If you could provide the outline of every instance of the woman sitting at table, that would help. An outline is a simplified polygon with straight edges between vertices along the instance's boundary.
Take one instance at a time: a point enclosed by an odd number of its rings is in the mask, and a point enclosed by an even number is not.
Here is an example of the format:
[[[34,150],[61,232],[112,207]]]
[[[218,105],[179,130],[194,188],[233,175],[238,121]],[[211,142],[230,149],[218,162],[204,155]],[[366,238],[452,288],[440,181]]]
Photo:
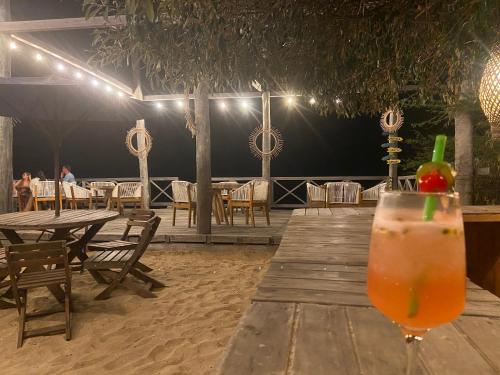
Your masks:
[[[23,172],[22,177],[14,186],[17,192],[19,200],[19,211],[26,211],[31,209],[31,201],[32,195],[30,187],[31,181],[31,172]]]

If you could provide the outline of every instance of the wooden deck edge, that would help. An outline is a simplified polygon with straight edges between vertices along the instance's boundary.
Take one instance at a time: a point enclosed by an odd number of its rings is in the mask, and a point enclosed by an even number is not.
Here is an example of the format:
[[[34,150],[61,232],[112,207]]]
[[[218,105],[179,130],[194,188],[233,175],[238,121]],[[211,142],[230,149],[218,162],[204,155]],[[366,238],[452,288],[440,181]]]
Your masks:
[[[211,235],[191,234],[180,234],[170,235],[158,235],[153,238],[152,243],[180,243],[191,244],[195,243],[200,244],[221,244],[244,245],[262,245],[267,246],[280,244],[282,236],[278,235],[260,236],[230,235],[224,234],[225,235],[215,234]],[[121,235],[116,234],[97,234],[95,237],[93,242],[103,242],[121,239]],[[23,240],[30,241],[35,241],[39,239],[40,234],[34,233],[21,233],[20,235]],[[51,234],[49,233],[44,233],[40,239],[44,241],[49,241]],[[0,240],[7,240],[5,237],[0,235]]]

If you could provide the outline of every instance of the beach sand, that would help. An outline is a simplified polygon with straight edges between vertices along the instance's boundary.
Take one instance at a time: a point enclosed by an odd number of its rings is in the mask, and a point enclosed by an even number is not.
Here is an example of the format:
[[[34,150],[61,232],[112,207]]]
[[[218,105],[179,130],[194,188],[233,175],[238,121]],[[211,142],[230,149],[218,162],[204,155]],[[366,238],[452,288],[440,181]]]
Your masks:
[[[73,316],[72,340],[66,342],[63,335],[28,338],[21,349],[16,349],[18,320],[17,310],[0,310],[0,371],[1,375],[20,374],[79,374],[149,374],[187,374],[191,375],[212,374],[240,318],[249,305],[250,300],[274,253],[276,247],[221,245],[153,245],[143,258],[144,262],[155,270],[151,274],[168,286],[157,291],[158,299],[144,299],[123,289],[115,291],[110,299],[96,302],[93,298],[104,287],[95,283],[88,273],[73,273],[73,298],[75,309]],[[42,309],[55,301],[45,288],[31,292],[29,299],[30,309]],[[62,313],[30,322],[28,327],[38,327],[46,323],[62,322]]]

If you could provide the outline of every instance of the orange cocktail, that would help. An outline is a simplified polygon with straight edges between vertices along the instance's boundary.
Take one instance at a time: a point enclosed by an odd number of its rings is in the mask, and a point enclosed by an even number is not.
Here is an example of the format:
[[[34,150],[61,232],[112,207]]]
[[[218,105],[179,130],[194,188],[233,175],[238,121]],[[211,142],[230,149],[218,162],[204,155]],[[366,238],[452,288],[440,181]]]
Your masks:
[[[378,310],[401,326],[404,332],[421,336],[427,330],[454,319],[463,311],[465,300],[465,251],[463,227],[460,209],[452,206],[448,196],[437,198],[439,203],[444,204],[444,208],[436,212],[432,221],[422,221],[422,207],[418,205],[407,207],[378,207],[372,231],[369,259],[368,278],[368,293],[371,301]],[[416,201],[420,198],[412,198]]]

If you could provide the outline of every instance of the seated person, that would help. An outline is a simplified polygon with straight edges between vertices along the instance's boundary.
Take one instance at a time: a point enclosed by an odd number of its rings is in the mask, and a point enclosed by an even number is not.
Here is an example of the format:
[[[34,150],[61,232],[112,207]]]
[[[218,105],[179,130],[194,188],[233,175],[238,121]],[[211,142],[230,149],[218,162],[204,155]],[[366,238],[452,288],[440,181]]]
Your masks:
[[[61,178],[62,178],[64,182],[72,183],[76,183],[76,181],[75,177],[71,172],[71,168],[69,165],[65,165],[62,167]]]

